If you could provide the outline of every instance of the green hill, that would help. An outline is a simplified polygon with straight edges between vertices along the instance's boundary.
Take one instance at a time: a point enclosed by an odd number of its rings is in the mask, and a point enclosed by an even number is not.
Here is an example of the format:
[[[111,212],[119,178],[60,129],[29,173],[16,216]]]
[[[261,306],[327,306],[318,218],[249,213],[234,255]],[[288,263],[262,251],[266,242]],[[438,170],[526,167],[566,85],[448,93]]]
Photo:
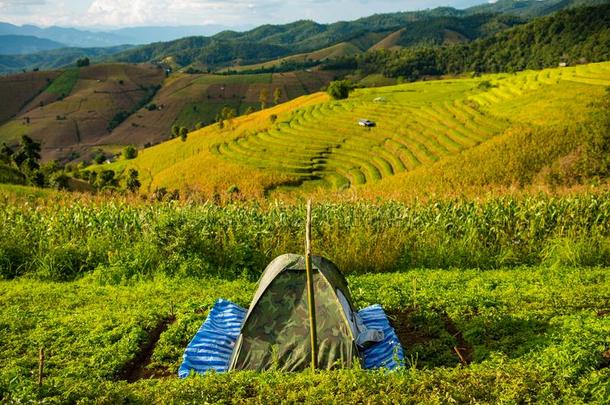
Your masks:
[[[300,21],[283,25],[264,25],[242,33],[227,31],[208,37],[191,37],[169,42],[156,43],[126,51],[113,56],[115,60],[125,62],[161,61],[170,56],[181,67],[195,64],[206,69],[215,69],[231,66],[250,65],[298,54],[309,53],[345,42],[350,42],[362,49],[367,49],[379,42],[382,38],[371,38],[370,33],[384,33],[388,35],[405,27],[398,45],[405,46],[421,43],[441,43],[454,42],[456,38],[471,40],[485,35],[489,35],[516,24],[523,22],[523,18],[531,18],[553,13],[559,10],[584,5],[593,5],[606,2],[599,0],[544,0],[540,1],[507,1],[461,10],[446,7],[421,11],[380,14],[348,22],[321,24],[310,21]]]
[[[503,186],[514,181],[529,184],[543,168],[568,155],[587,141],[585,127],[566,129],[576,125],[586,125],[593,103],[604,95],[606,86],[610,86],[610,63],[603,63],[514,74],[489,75],[478,78],[430,81],[379,88],[357,90],[346,100],[330,102],[325,94],[319,93],[235,120],[229,128],[216,125],[191,133],[186,142],[175,140],[142,151],[136,159],[118,162],[108,167],[120,172],[132,166],[142,174],[146,190],[151,191],[158,187],[198,190],[205,195],[234,186],[246,197],[260,197],[274,191],[321,192],[349,189],[361,195],[416,195],[427,187],[404,188],[402,184],[419,184],[420,174],[434,183],[433,168],[440,167],[451,159],[459,159],[449,166],[466,173],[477,173],[460,167],[461,158],[469,155],[468,167],[477,168],[476,162],[484,157],[490,162],[504,162],[502,153],[513,148],[524,151],[522,162],[535,161],[534,165],[519,169],[526,172],[522,177],[500,176],[509,164],[498,166],[496,179],[481,183]],[[362,117],[376,122],[374,128],[362,128],[357,123]],[[496,139],[507,140],[510,146],[497,146]],[[530,134],[525,137],[510,136],[516,133]],[[551,153],[544,157],[540,150]]]
[[[378,50],[332,62],[326,64],[327,68],[334,69],[339,67],[357,69],[367,74],[382,73],[387,77],[401,77],[408,80],[416,80],[424,76],[434,75],[459,74],[467,72],[512,72],[527,69],[538,69],[557,66],[561,63],[572,65],[580,63],[603,61],[610,60],[610,27],[607,23],[610,19],[610,3],[601,6],[580,8],[562,11],[551,16],[536,19],[526,24],[516,26],[476,40],[451,46],[421,46],[393,51]],[[394,43],[400,40],[401,33],[397,33]]]
[[[35,69],[47,70],[61,68],[74,65],[78,58],[88,57],[94,61],[98,61],[118,52],[131,48],[131,46],[120,46],[97,48],[62,48],[29,54],[23,55],[0,55],[0,73],[12,73]]]

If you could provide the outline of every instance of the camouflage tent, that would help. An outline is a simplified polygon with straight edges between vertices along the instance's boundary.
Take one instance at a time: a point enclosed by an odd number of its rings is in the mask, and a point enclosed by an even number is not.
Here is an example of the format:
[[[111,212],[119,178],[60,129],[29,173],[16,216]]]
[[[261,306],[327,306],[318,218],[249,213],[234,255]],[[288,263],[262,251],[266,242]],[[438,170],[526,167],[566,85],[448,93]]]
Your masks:
[[[300,371],[309,367],[311,359],[305,264],[304,255],[286,254],[277,258],[269,264],[262,276],[257,290],[246,316],[232,354],[229,370],[259,370],[276,369],[284,371]],[[312,256],[312,262],[318,343],[318,367],[322,369],[342,368],[349,367],[360,360],[356,343],[365,330],[352,305],[346,280],[335,265],[322,257]]]

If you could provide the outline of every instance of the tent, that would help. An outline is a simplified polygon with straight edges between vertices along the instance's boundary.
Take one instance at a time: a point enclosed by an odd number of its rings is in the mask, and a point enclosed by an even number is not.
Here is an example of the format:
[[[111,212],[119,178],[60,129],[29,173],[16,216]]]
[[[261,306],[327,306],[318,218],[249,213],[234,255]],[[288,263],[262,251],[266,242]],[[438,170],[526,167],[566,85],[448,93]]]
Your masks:
[[[247,312],[236,305],[225,300],[219,300],[210,313],[207,320],[186,349],[179,376],[186,377],[193,370],[200,373],[212,369],[217,371],[238,370],[263,370],[300,371],[310,367],[311,357],[305,263],[305,257],[301,255],[285,254],[276,258],[266,268]],[[316,316],[318,369],[331,369],[352,367],[357,363],[366,368],[396,367],[403,358],[402,348],[385,314],[378,304],[357,312],[353,306],[346,279],[335,265],[324,257],[312,256],[312,266]]]

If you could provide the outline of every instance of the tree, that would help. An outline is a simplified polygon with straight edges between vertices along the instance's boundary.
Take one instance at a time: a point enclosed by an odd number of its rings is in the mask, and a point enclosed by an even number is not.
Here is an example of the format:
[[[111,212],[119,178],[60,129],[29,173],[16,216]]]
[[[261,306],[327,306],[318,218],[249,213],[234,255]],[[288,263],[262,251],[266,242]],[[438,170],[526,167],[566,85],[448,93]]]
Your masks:
[[[265,88],[260,91],[259,100],[261,106],[261,110],[265,108],[268,101],[269,94],[268,93],[268,89]]]
[[[127,189],[131,192],[134,193],[138,191],[141,185],[140,181],[138,179],[139,174],[137,170],[133,169],[129,169],[126,184]]]
[[[13,160],[19,169],[27,175],[28,175],[27,171],[31,173],[39,169],[40,152],[41,150],[40,143],[36,142],[27,135],[23,135],[21,139],[19,150],[12,156]]]
[[[340,80],[338,81],[332,81],[328,87],[327,92],[334,100],[344,99],[348,98],[349,94],[353,87],[349,81],[345,80]]]
[[[247,115],[252,113],[256,110],[251,106],[250,106],[245,110],[244,114]]]
[[[182,141],[185,142],[187,139],[188,133],[188,129],[185,127],[181,127],[183,128],[180,128],[179,134]]]
[[[130,145],[123,149],[123,157],[128,160],[133,159],[137,156],[137,150],[134,146]]]
[[[58,172],[51,176],[51,180],[50,182],[51,186],[58,190],[67,190],[69,187],[69,176],[62,172]]]
[[[275,105],[277,105],[281,99],[282,95],[282,93],[281,88],[277,87],[279,88],[275,88],[273,95],[273,100]]]
[[[109,187],[116,186],[116,182],[115,173],[113,170],[102,170],[97,177],[97,183],[99,188]]]
[[[180,134],[180,127],[178,125],[174,125],[173,127],[172,125],[172,139],[178,137]]]
[[[85,58],[79,58],[76,63],[76,66],[79,67],[83,67],[88,66],[90,65],[90,61],[88,57],[83,57]]]
[[[0,160],[6,163],[10,163],[12,157],[14,153],[13,149],[9,147],[6,143],[3,143],[1,148],[0,149]]]
[[[103,151],[99,150],[94,156],[93,159],[95,163],[100,164],[104,163],[104,162],[106,159],[106,157]]]

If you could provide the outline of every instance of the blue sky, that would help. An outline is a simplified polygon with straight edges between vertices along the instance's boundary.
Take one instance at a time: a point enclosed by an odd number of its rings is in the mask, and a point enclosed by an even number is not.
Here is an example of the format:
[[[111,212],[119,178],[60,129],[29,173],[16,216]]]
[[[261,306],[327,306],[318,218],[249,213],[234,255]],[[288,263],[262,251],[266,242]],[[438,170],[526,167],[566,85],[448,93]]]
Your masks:
[[[229,1],[217,0],[0,0],[0,21],[18,24],[55,25],[85,27],[116,27],[154,25],[188,25],[215,24],[240,26],[290,22],[300,19],[312,19],[319,22],[331,22],[341,20],[348,20],[377,13],[413,10],[446,6],[462,8],[481,3],[486,0],[297,0],[233,0]]]

